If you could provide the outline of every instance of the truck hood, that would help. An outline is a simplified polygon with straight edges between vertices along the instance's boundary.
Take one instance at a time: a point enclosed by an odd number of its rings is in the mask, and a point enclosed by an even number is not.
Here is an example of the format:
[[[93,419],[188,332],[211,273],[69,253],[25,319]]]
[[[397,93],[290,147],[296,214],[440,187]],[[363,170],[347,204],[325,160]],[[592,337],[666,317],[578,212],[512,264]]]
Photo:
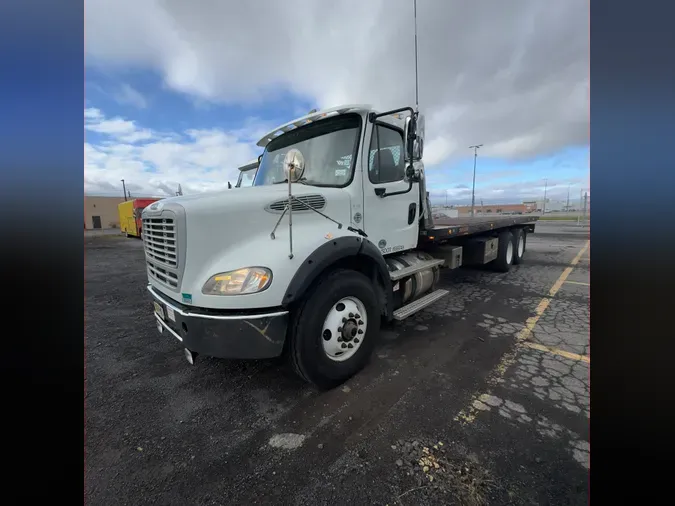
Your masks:
[[[195,213],[219,214],[223,212],[239,214],[244,214],[245,209],[258,209],[262,210],[269,204],[287,198],[288,194],[288,187],[285,183],[276,185],[256,186],[240,188],[218,192],[195,195],[171,197],[161,201],[166,205],[175,203],[183,207],[188,214]],[[344,190],[333,188],[324,188],[298,184],[292,184],[292,192],[295,197],[320,194],[328,200],[332,200],[342,195],[349,195]]]
[[[300,205],[294,205],[292,214],[293,258],[290,258],[290,237],[288,212],[276,228],[274,240],[270,235],[279,221],[288,198],[288,185],[274,185],[242,188],[209,194],[173,197],[163,200],[161,206],[149,212],[174,212],[178,218],[177,236],[179,264],[176,273],[179,285],[167,293],[167,287],[149,277],[152,284],[174,298],[188,294],[192,305],[211,308],[269,307],[279,304],[292,274],[309,255],[329,238],[351,233],[346,230],[351,223],[352,204],[348,190],[292,184],[293,196],[309,204],[343,225],[342,229],[326,218]],[[200,293],[204,284],[213,274],[259,265],[274,271],[272,286],[263,293],[236,297],[209,296]]]

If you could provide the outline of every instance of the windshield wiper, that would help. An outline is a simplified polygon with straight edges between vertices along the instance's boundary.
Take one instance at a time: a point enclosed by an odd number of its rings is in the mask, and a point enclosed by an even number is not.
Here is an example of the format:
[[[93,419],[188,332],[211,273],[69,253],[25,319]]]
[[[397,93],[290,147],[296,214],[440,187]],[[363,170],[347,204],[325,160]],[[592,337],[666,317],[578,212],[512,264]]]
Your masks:
[[[306,178],[301,178],[298,180],[294,182],[297,183],[307,185],[311,185]],[[288,179],[284,179],[283,181],[279,181],[271,184],[277,185],[278,184],[286,184],[288,183]]]

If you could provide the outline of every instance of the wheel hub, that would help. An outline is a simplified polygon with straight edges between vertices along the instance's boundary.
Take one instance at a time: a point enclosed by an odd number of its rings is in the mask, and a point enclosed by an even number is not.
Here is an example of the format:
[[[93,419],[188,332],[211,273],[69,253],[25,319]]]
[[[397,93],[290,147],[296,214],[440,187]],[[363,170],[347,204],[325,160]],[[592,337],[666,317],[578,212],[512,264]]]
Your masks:
[[[365,306],[360,300],[354,297],[345,297],[336,303],[329,312],[324,322],[322,337],[323,349],[329,359],[336,361],[343,361],[349,359],[361,345],[366,333],[367,325]]]
[[[344,342],[350,342],[357,336],[358,326],[358,322],[354,319],[349,319],[345,324],[344,322],[341,332],[341,337]]]

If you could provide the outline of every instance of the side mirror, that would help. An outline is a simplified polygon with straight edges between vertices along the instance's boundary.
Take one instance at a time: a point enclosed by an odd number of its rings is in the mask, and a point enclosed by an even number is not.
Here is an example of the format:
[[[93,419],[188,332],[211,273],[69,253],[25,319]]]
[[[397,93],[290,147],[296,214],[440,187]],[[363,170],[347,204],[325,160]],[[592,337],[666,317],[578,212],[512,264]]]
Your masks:
[[[413,116],[408,116],[405,121],[404,133],[405,153],[405,162],[411,162],[411,154],[413,150],[413,143],[415,127]]]
[[[423,114],[419,114],[415,123],[415,127],[414,138],[412,141],[413,160],[417,161],[422,159],[423,155],[424,146],[425,130],[425,118]]]
[[[405,139],[405,158],[406,162],[410,162],[412,153],[412,161],[422,160],[425,134],[425,120],[424,115],[418,114],[416,118],[413,116],[406,118],[404,133]]]

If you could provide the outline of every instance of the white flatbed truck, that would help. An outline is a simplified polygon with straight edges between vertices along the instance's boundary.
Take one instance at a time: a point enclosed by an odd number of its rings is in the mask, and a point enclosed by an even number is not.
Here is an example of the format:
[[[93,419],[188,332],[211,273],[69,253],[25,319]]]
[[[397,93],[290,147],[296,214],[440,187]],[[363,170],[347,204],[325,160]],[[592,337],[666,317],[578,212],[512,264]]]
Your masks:
[[[489,264],[502,273],[523,260],[527,234],[534,231],[536,216],[453,218],[434,223],[426,186],[423,161],[424,117],[411,107],[379,113],[364,105],[349,105],[314,112],[283,125],[264,136],[257,144],[264,149],[252,186],[234,192],[166,198],[145,208],[143,215],[144,242],[150,291],[158,331],[177,340],[191,364],[198,354],[229,359],[257,359],[286,356],[298,375],[321,388],[333,388],[365,367],[378,338],[381,323],[405,319],[449,293],[437,287],[440,267],[453,269],[464,265]]]

